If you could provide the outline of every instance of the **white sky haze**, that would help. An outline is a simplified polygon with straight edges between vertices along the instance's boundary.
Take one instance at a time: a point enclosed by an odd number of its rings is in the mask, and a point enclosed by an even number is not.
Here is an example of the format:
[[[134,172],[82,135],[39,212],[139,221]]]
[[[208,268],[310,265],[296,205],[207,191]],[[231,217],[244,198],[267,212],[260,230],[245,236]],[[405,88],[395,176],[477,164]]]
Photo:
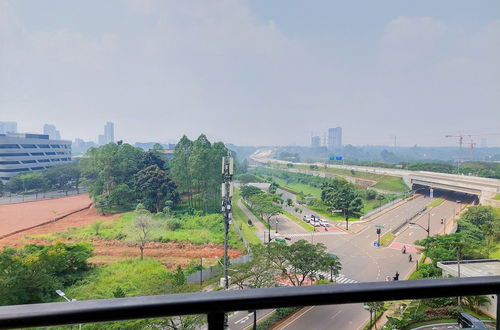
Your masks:
[[[168,141],[186,134],[192,138],[204,132],[211,139],[243,145],[260,145],[309,144],[311,133],[321,133],[330,127],[343,126],[344,142],[352,144],[392,144],[392,136],[398,136],[398,145],[456,145],[455,139],[445,139],[444,135],[461,131],[472,134],[500,132],[500,2],[455,0],[409,2],[392,0],[368,1],[188,0],[176,1],[150,0],[106,1],[88,0],[18,1],[0,0],[0,120],[16,120],[21,131],[40,132],[44,123],[55,124],[65,139],[96,140],[106,121],[115,122],[115,136],[128,142],[145,141]],[[489,146],[500,146],[500,135],[486,136]]]

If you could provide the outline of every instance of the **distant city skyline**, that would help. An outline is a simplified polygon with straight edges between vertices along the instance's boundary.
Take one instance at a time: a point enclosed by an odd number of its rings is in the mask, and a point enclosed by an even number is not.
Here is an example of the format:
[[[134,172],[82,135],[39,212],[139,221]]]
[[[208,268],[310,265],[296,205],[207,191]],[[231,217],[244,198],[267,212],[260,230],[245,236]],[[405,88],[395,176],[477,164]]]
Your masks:
[[[311,3],[291,0],[284,11],[281,3],[265,0],[204,1],[186,0],[181,2],[121,0],[71,2],[54,0],[49,7],[43,2],[0,0],[0,120],[19,122],[19,131],[39,131],[44,122],[55,124],[64,138],[94,140],[101,133],[101,124],[111,120],[119,128],[114,139],[133,142],[177,140],[184,134],[194,139],[203,132],[212,140],[243,145],[309,145],[311,132],[325,131],[333,125],[343,127],[343,145],[393,145],[395,135],[399,146],[456,146],[458,142],[444,135],[499,133],[500,111],[500,52],[500,2],[496,0],[473,1],[455,0],[404,2],[392,0],[346,2],[322,0]],[[488,146],[500,146],[500,135],[475,137],[474,142],[479,144],[486,137]]]

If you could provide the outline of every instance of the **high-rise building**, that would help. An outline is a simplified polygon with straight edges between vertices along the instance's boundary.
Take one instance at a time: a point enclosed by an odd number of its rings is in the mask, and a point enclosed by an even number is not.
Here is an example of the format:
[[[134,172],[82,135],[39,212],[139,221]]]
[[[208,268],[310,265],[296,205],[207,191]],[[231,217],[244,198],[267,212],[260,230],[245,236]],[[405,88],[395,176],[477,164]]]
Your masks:
[[[43,170],[56,165],[65,164],[71,162],[72,158],[71,149],[71,141],[49,139],[49,136],[44,134],[12,133],[0,134],[0,179],[5,182],[11,177],[22,173],[26,173]]]
[[[17,124],[16,122],[0,121],[0,134],[13,133],[17,133]]]
[[[328,141],[327,146],[329,151],[337,151],[341,149],[342,147],[342,129],[341,127],[337,127],[335,128],[330,128],[328,131]]]
[[[109,143],[113,143],[115,142],[114,135],[114,123],[108,121],[104,127],[104,134],[105,144]]]
[[[61,139],[60,132],[56,129],[55,125],[45,124],[44,123],[43,129],[43,133],[50,136],[49,137],[49,138],[55,140],[59,140]]]
[[[312,136],[311,139],[311,148],[317,149],[318,148],[321,146],[321,138],[318,136]]]
[[[103,134],[99,134],[98,137],[98,145],[103,145],[107,144],[106,141],[105,136]]]

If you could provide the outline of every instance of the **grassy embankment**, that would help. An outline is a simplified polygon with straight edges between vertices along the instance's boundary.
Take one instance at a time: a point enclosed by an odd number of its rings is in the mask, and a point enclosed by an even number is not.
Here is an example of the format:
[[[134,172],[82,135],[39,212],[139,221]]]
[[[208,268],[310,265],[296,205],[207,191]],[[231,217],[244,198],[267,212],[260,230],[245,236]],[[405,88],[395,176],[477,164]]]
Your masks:
[[[371,173],[359,171],[342,169],[334,168],[328,168],[320,167],[315,171],[318,171],[335,174],[342,176],[347,176],[362,179],[372,180],[378,183],[371,187],[379,189],[385,190],[397,193],[407,192],[409,189],[404,182],[400,177],[385,175]],[[311,170],[309,166],[301,165],[294,165],[294,168],[304,169]],[[286,167],[284,164],[279,167]]]
[[[435,199],[433,202],[432,202],[426,205],[427,208],[430,208],[438,206],[444,202],[444,199],[440,198]]]
[[[493,199],[496,200],[500,200],[500,194],[496,194]]]
[[[321,197],[321,189],[304,183],[294,182],[290,182],[274,175],[271,178],[283,189],[297,195],[298,200],[301,200],[301,196],[307,195],[312,196],[316,199],[316,203],[307,207],[316,212],[325,218],[335,221],[346,220],[341,214],[332,214],[327,206],[323,205],[320,201]],[[380,196],[384,196],[383,200],[375,199],[369,200],[363,197],[363,205],[362,214],[365,214],[397,198],[399,196],[393,195],[385,195],[381,194]],[[351,217],[348,221],[354,221],[359,220],[359,218]]]
[[[261,244],[261,242],[255,233],[255,226],[250,226],[248,223],[247,218],[242,210],[238,206],[238,202],[241,198],[240,194],[239,189],[235,189],[234,192],[232,207],[233,207],[233,218],[236,222],[241,230],[243,235],[250,245],[254,245]]]

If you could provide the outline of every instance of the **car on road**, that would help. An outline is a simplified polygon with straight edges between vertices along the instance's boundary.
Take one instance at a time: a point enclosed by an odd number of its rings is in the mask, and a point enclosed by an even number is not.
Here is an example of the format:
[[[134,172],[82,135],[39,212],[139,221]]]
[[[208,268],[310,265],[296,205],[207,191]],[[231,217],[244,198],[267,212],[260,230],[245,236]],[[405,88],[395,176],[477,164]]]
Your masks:
[[[321,226],[326,227],[330,227],[330,225],[329,221],[328,221],[324,219],[319,219],[319,222]]]

